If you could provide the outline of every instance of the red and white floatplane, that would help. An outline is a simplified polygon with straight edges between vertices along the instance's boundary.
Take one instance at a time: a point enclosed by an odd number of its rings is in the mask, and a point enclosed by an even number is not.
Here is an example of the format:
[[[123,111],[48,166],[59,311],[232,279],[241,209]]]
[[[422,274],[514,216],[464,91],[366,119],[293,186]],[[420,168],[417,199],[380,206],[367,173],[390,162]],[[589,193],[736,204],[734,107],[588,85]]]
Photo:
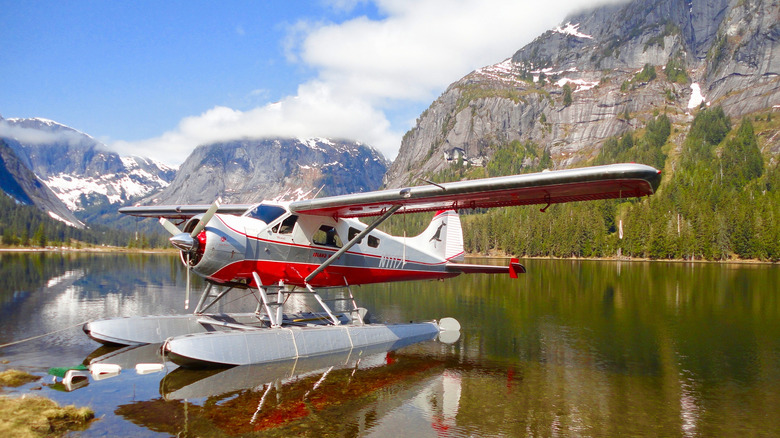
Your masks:
[[[83,329],[90,337],[102,343],[125,345],[163,343],[163,350],[171,360],[181,365],[242,365],[313,356],[352,349],[430,339],[460,330],[460,324],[452,318],[410,324],[373,324],[366,320],[366,310],[356,305],[350,286],[410,280],[439,280],[463,274],[506,274],[515,277],[526,269],[513,258],[506,267],[464,263],[463,236],[457,210],[534,204],[545,205],[576,201],[639,197],[653,194],[660,182],[660,171],[642,164],[618,164],[610,165],[426,185],[288,202],[265,201],[255,205],[177,205],[125,207],[120,212],[141,217],[156,217],[172,235],[170,241],[180,252],[185,267],[208,282],[192,314],[111,318],[88,322]],[[393,215],[428,211],[437,212],[429,226],[417,237],[392,236],[376,228]],[[208,313],[213,305],[233,290],[253,291],[258,307],[246,313]],[[288,297],[301,293],[315,297],[323,311],[304,313],[284,313]],[[349,310],[335,313],[319,293],[328,288],[345,288]],[[357,219],[375,217],[368,225]]]

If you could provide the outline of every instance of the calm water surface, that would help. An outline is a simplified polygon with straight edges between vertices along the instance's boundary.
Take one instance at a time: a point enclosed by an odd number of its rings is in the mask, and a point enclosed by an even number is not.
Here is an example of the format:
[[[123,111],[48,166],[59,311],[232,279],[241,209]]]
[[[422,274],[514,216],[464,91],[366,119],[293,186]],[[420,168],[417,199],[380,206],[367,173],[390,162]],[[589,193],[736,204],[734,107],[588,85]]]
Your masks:
[[[355,288],[356,297],[378,322],[406,322],[453,316],[464,326],[459,340],[451,345],[431,341],[390,352],[347,354],[296,362],[213,371],[189,371],[166,362],[163,372],[139,374],[131,368],[110,379],[90,380],[88,385],[67,393],[46,374],[50,367],[73,366],[95,357],[113,355],[114,362],[161,362],[154,349],[110,350],[87,338],[78,326],[84,321],[108,316],[183,313],[185,275],[176,258],[168,255],[0,254],[0,345],[47,333],[46,337],[0,348],[0,369],[23,369],[45,377],[42,381],[6,392],[41,394],[64,404],[89,405],[100,419],[76,436],[536,436],[780,436],[780,266],[747,265],[525,260],[528,271],[519,281],[500,276],[464,276],[443,282],[419,282]],[[255,301],[250,297],[238,297],[217,310],[235,311]],[[302,300],[295,304],[303,309],[312,304]]]

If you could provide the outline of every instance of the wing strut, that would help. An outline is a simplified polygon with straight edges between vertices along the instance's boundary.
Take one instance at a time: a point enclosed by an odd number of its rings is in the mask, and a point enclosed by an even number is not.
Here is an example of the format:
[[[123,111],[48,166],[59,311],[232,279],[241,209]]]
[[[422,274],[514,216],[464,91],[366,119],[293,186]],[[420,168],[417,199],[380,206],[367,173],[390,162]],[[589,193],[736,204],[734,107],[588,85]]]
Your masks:
[[[369,233],[395,213],[395,212],[403,206],[401,204],[394,205],[381,216],[367,227],[360,233],[354,237],[345,245],[324,262],[316,269],[305,278],[305,282],[308,284],[325,269]]]

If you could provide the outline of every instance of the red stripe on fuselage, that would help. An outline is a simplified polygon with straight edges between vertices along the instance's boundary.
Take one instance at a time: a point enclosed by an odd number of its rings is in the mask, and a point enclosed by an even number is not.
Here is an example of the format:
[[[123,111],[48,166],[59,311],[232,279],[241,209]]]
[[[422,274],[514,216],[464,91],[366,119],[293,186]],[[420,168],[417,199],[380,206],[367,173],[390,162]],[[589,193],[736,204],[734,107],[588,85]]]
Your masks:
[[[310,283],[314,287],[344,286],[345,282],[350,285],[354,285],[414,280],[443,279],[458,276],[459,272],[409,270],[399,269],[389,269],[370,267],[354,267],[331,265]],[[260,277],[265,284],[272,284],[282,281],[286,284],[303,286],[306,277],[320,265],[308,263],[295,263],[279,261],[251,260],[243,260],[228,265],[211,275],[209,279],[219,282],[226,282],[238,279],[252,279],[252,272],[257,272]]]

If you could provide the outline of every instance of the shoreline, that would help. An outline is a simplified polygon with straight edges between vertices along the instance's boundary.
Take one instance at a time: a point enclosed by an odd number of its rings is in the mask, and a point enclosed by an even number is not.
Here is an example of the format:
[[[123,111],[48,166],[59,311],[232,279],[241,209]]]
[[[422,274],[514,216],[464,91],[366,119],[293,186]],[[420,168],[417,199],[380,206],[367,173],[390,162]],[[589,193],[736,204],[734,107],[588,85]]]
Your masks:
[[[697,259],[693,260],[683,259],[661,259],[616,257],[563,257],[541,256],[524,256],[516,258],[532,260],[590,261],[625,262],[656,262],[679,263],[706,263],[729,264],[760,265],[779,265],[780,261],[776,262],[753,259],[745,260],[741,259],[713,260]],[[158,249],[152,248],[146,249],[111,247],[71,248],[67,247],[25,248],[10,248],[0,247],[0,254],[5,253],[102,253],[107,254],[116,253],[139,254],[178,254],[177,250],[173,248]],[[504,254],[479,254],[467,253],[464,257],[475,259],[509,259],[515,256]]]
[[[778,265],[780,262],[765,261],[754,259],[745,260],[741,259],[717,260],[695,259],[696,260],[680,259],[658,259],[642,258],[616,257],[562,257],[540,256],[524,256],[515,258],[531,260],[547,260],[570,261],[593,261],[616,262],[653,262],[676,263],[693,263],[697,264],[702,263],[729,264],[760,265]],[[464,257],[476,259],[509,259],[514,257],[514,256],[504,254],[498,255],[470,254],[467,253]]]
[[[122,253],[145,254],[160,254],[169,253],[174,254],[179,252],[173,248],[159,249],[149,248],[145,249],[114,247],[68,248],[70,247],[48,247],[44,248],[36,247],[14,248],[0,247],[0,253],[75,253],[79,252],[90,253]]]

